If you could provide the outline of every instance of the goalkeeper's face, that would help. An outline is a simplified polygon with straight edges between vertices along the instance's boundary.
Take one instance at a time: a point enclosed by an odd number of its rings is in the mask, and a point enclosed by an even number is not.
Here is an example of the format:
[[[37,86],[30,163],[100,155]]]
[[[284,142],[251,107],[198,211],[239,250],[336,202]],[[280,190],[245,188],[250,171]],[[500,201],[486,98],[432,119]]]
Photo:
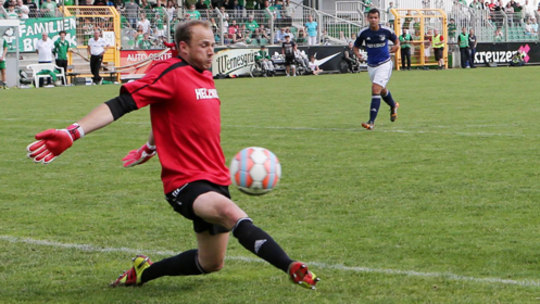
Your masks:
[[[214,54],[215,41],[213,33],[211,29],[203,26],[195,25],[191,30],[191,38],[189,43],[182,41],[179,44],[181,56],[191,65],[202,70],[210,69],[211,67]]]

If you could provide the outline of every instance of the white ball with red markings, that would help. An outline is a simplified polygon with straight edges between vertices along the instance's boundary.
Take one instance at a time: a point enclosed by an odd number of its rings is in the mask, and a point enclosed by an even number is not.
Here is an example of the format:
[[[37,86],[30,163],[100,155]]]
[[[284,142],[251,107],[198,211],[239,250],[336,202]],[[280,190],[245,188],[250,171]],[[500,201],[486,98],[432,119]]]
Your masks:
[[[281,177],[281,166],[277,157],[270,150],[260,147],[249,147],[238,152],[232,160],[230,166],[230,174],[232,183],[241,191],[247,194],[254,195],[261,195],[267,193],[276,187]]]

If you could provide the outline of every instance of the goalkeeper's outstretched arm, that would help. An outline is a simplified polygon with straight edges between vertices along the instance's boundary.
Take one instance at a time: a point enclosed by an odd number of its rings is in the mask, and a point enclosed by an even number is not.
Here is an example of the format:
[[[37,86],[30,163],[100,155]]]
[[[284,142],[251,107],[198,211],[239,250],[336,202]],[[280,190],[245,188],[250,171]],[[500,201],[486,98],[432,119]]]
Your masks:
[[[84,117],[75,123],[63,129],[48,129],[35,135],[36,141],[27,146],[27,156],[36,162],[46,164],[51,162],[72,145],[74,141],[92,132],[108,125],[123,115],[138,108],[130,95],[123,94],[102,104],[94,109]]]

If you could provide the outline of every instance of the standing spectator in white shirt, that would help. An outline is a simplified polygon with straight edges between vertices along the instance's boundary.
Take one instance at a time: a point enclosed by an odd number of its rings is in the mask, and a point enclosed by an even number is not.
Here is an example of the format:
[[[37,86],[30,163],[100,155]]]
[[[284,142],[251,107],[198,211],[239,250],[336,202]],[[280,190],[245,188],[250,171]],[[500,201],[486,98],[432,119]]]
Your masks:
[[[93,37],[88,42],[88,54],[90,57],[90,66],[91,72],[93,76],[92,78],[94,84],[101,84],[103,78],[99,74],[103,57],[105,50],[109,46],[106,40],[101,37],[101,33],[99,29],[95,29]]]
[[[151,24],[149,20],[146,18],[146,14],[141,12],[140,15],[140,19],[137,23],[137,27],[140,26],[142,26],[144,34],[145,33],[150,33],[150,28]]]
[[[53,40],[49,39],[48,34],[44,32],[43,34],[42,32],[42,39],[37,41],[35,47],[36,51],[38,55],[38,63],[52,63],[53,61],[53,53],[54,45]]]
[[[35,45],[35,48],[38,55],[38,63],[52,63],[53,61],[53,53],[54,45],[53,40],[49,39],[48,34],[44,32],[43,34],[42,32],[42,39],[37,41]],[[43,84],[43,79],[40,79],[39,84],[35,85],[41,87]]]

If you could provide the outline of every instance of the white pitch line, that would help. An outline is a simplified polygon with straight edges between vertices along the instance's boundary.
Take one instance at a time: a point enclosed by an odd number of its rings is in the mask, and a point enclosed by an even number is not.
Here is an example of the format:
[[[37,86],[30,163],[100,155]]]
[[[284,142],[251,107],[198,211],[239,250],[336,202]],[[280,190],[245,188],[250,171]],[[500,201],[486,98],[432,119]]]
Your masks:
[[[482,278],[469,276],[464,276],[451,273],[427,272],[421,272],[409,270],[386,269],[362,267],[358,266],[346,266],[338,264],[329,264],[317,262],[306,263],[319,268],[334,270],[347,271],[361,273],[372,273],[392,275],[401,275],[424,278],[439,278],[457,281],[464,281],[478,283],[514,285],[528,287],[540,287],[540,281],[534,280],[516,280],[491,277]],[[53,241],[28,238],[15,237],[6,235],[0,235],[0,240],[12,243],[19,243],[68,249],[72,249],[89,252],[96,252],[105,253],[116,252],[127,253],[132,255],[144,252],[145,254],[154,255],[172,256],[180,253],[169,250],[145,250],[123,247],[101,247],[88,244],[82,244],[64,243]],[[227,256],[227,260],[241,261],[251,263],[261,263],[265,261],[259,259],[240,256]]]
[[[419,134],[437,134],[463,136],[480,137],[504,137],[527,138],[531,138],[540,137],[540,134],[530,134],[526,135],[522,134],[512,133],[482,132],[467,132],[459,131],[455,132],[449,131],[440,131],[440,129],[450,129],[455,128],[455,126],[434,125],[427,127],[411,127],[407,130],[401,129],[375,128],[375,132],[390,133]],[[258,129],[278,130],[301,131],[337,132],[365,132],[365,129],[360,127],[344,128],[334,128],[330,127],[326,128],[308,127],[268,126],[259,126],[233,125],[223,124],[222,128]],[[488,127],[507,127],[507,125],[472,125],[463,125],[459,127],[462,129],[480,129]],[[127,121],[122,124],[131,125],[142,125],[150,127],[149,122],[133,122]],[[71,121],[58,119],[49,119],[46,121],[53,123],[68,123]],[[16,118],[0,118],[0,121],[23,121],[22,119]],[[519,130],[519,126],[515,126],[515,130]],[[418,130],[418,128],[426,128],[423,130]]]

